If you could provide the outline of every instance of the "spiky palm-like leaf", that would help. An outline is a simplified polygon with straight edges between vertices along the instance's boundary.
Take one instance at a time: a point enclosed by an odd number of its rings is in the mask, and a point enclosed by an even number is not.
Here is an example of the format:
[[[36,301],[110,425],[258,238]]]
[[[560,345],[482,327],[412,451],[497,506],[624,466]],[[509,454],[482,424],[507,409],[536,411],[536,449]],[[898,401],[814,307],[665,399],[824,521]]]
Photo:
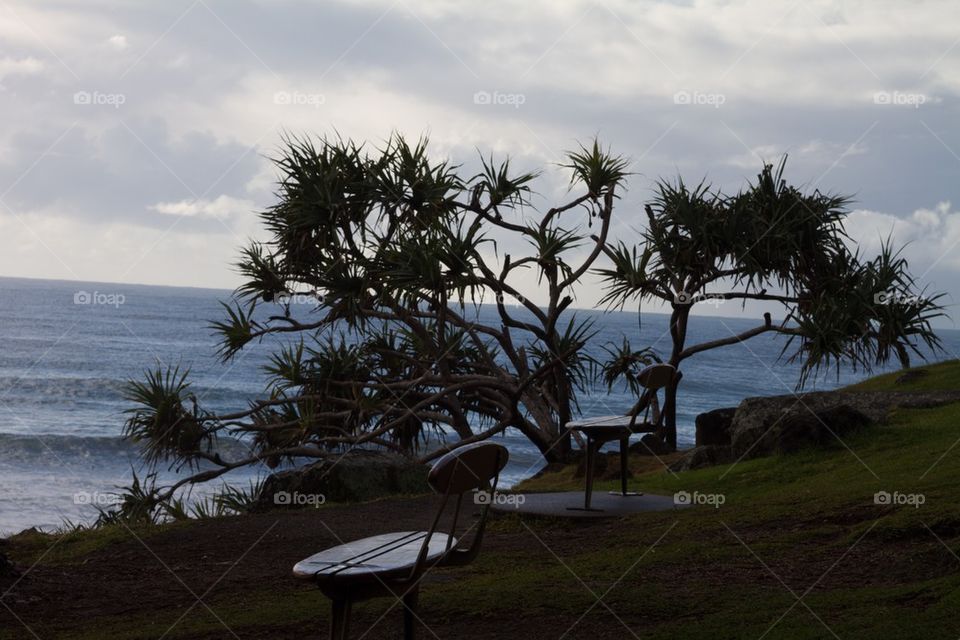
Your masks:
[[[259,324],[252,319],[256,308],[256,302],[252,300],[245,309],[238,302],[233,306],[226,303],[220,303],[226,312],[227,318],[223,320],[210,322],[209,327],[221,337],[218,352],[222,360],[227,361],[233,357],[254,338],[254,332],[261,328]]]
[[[487,206],[496,210],[503,205],[511,208],[528,204],[527,197],[530,192],[529,184],[539,175],[533,172],[511,175],[510,161],[506,160],[498,165],[494,161],[492,157],[486,159],[481,154],[482,172],[475,176],[471,182],[477,199],[485,195],[487,199]]]
[[[637,350],[632,347],[628,339],[625,336],[619,345],[608,344],[603,348],[608,357],[601,367],[601,373],[602,379],[608,390],[612,391],[618,382],[623,384],[638,398],[643,391],[637,377],[641,370],[646,366],[663,361],[652,348],[648,347]]]
[[[132,380],[127,383],[124,390],[125,399],[136,406],[126,411],[129,416],[124,426],[123,435],[141,446],[144,458],[149,462],[169,461],[191,464],[195,463],[199,454],[211,447],[214,437],[202,425],[196,410],[190,410],[185,406],[188,401],[195,404],[195,398],[189,390],[188,371],[181,372],[179,366],[172,368],[158,368],[145,372],[143,380]]]
[[[598,198],[605,193],[610,192],[622,183],[629,174],[627,170],[630,161],[620,156],[615,156],[602,149],[598,140],[595,139],[590,147],[580,145],[578,149],[565,153],[569,162],[561,165],[571,170],[571,184],[581,183],[586,187],[591,197]]]

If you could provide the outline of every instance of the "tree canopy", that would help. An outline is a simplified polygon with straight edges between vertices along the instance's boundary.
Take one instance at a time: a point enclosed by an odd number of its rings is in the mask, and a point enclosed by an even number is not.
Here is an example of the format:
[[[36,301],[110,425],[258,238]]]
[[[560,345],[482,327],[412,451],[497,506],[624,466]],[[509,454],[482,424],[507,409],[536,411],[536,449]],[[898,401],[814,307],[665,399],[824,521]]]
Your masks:
[[[241,466],[338,455],[351,447],[382,447],[430,459],[451,448],[516,428],[550,460],[567,460],[573,447],[565,426],[578,412],[578,397],[595,381],[635,383],[636,370],[656,357],[648,348],[633,349],[626,338],[602,363],[585,348],[594,336],[593,326],[572,308],[578,285],[587,277],[602,279],[607,306],[658,300],[671,308],[672,351],[665,360],[677,366],[694,354],[773,331],[791,336],[784,355],[801,363],[800,385],[818,368],[849,363],[867,368],[939,345],[929,322],[942,312],[936,299],[917,289],[904,260],[887,241],[880,255],[866,260],[851,248],[843,228],[848,198],[790,187],[783,178],[784,164],[763,167],[756,181],[730,197],[702,183],[691,189],[681,180],[659,182],[636,241],[608,238],[614,210],[628,178],[628,161],[594,142],[568,153],[562,166],[570,175],[569,199],[541,212],[529,202],[537,174],[513,171],[509,162],[480,157],[480,172],[466,178],[461,166],[430,158],[426,139],[413,143],[396,134],[377,148],[338,138],[287,137],[275,162],[279,176],[275,204],[259,214],[270,239],[244,248],[237,266],[245,281],[212,329],[219,335],[223,360],[228,362],[252,342],[272,335],[288,338],[269,359],[264,397],[232,413],[216,413],[198,405],[186,372],[159,369],[129,385],[130,411],[124,434],[141,444],[149,462],[203,468],[166,490],[169,496],[182,484],[208,480]],[[783,305],[785,316],[775,324],[768,314],[757,328],[723,340],[687,345],[687,320],[695,302],[708,294],[726,300],[759,300]],[[226,461],[216,449],[216,440],[225,435],[249,443],[250,456]],[[666,442],[676,447],[676,384],[668,390]],[[539,305],[522,296],[520,280],[533,276],[541,290]],[[311,301],[309,317],[292,312],[293,300]],[[493,320],[478,313],[484,301],[496,308]],[[501,245],[528,247],[523,253],[501,251]],[[434,433],[430,448],[419,447]]]
[[[598,270],[606,285],[605,302],[620,307],[628,301],[659,301],[669,306],[672,347],[668,362],[679,368],[683,361],[699,352],[741,342],[770,331],[788,335],[782,356],[801,364],[798,387],[803,387],[809,376],[822,368],[846,365],[868,370],[895,358],[902,367],[909,366],[910,355],[939,350],[940,342],[930,322],[943,314],[939,294],[929,295],[914,280],[904,259],[888,237],[878,256],[863,258],[843,229],[850,198],[814,190],[808,193],[788,184],[783,177],[786,157],[777,166],[765,165],[755,181],[734,195],[725,195],[704,182],[690,188],[683,180],[657,182],[655,197],[645,207],[647,223],[638,244],[621,241],[604,248],[613,265]],[[713,341],[688,346],[688,317],[697,302],[705,300],[763,301],[781,306],[784,316],[776,323],[768,312],[757,327]],[[667,438],[676,447],[674,423]],[[676,385],[668,391],[668,404],[676,393]]]

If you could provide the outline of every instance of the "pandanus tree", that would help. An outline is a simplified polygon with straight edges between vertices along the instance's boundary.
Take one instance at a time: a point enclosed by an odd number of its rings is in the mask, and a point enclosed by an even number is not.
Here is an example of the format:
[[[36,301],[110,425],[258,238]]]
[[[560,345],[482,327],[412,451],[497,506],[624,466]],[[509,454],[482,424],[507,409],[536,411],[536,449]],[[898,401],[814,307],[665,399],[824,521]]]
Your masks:
[[[769,332],[787,334],[781,357],[800,364],[799,389],[820,369],[850,365],[868,370],[894,358],[906,368],[912,355],[941,346],[930,322],[942,314],[939,295],[929,295],[914,282],[906,261],[887,239],[877,257],[863,258],[843,230],[849,198],[814,191],[806,193],[783,180],[786,157],[776,166],[766,165],[755,182],[730,197],[703,183],[691,188],[681,180],[658,182],[653,200],[645,206],[646,222],[638,245],[620,241],[603,248],[613,265],[597,269],[606,286],[605,302],[619,307],[631,301],[665,304],[670,310],[671,351],[666,361],[681,370],[683,362],[697,353],[739,343]],[[782,318],[774,322],[769,311],[755,328],[719,339],[695,344],[688,344],[688,320],[697,303],[704,301],[760,301],[783,309]],[[667,444],[676,449],[676,402],[678,382],[667,388],[665,411]],[[629,342],[623,345],[618,362],[622,371],[631,367]]]
[[[275,335],[285,339],[266,367],[268,382],[263,398],[226,415],[198,406],[185,373],[158,370],[130,386],[129,395],[136,403],[126,424],[126,434],[142,445],[149,460],[183,466],[204,463],[204,468],[173,486],[210,479],[239,466],[335,456],[354,446],[379,446],[409,453],[431,433],[453,434],[445,445],[422,454],[425,461],[456,445],[486,438],[512,427],[528,438],[548,460],[566,460],[571,446],[563,425],[571,419],[593,363],[584,350],[592,329],[570,309],[578,282],[604,254],[613,209],[626,176],[626,161],[603,150],[597,142],[567,154],[565,167],[571,177],[569,201],[539,212],[530,203],[532,173],[514,172],[509,163],[480,158],[478,175],[463,177],[461,167],[430,158],[424,139],[414,144],[396,135],[376,150],[341,139],[286,138],[275,162],[279,175],[276,203],[261,214],[270,239],[244,248],[238,267],[245,281],[215,327],[224,360],[235,358],[248,344]],[[250,456],[228,460],[216,451],[215,440],[226,435],[251,444]],[[538,283],[543,296],[538,305],[521,295],[519,282],[532,276]],[[310,300],[310,314],[294,313],[293,303]],[[494,315],[479,313],[479,302],[493,301]],[[501,251],[504,246],[519,247],[523,255]]]

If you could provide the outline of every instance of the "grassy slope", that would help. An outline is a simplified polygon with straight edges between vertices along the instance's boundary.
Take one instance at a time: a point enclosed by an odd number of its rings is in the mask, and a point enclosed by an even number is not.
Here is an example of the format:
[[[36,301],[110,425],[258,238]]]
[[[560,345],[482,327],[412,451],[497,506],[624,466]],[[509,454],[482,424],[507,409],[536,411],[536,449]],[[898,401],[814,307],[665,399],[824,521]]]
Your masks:
[[[641,515],[604,525],[583,525],[564,521],[496,519],[489,534],[518,542],[513,548],[485,554],[470,568],[454,570],[457,580],[442,580],[425,590],[420,601],[431,620],[526,615],[549,618],[586,610],[597,602],[588,588],[604,599],[581,621],[581,631],[595,620],[611,620],[608,606],[646,638],[760,637],[776,622],[766,638],[829,638],[827,626],[840,637],[956,638],[960,633],[960,559],[954,553],[960,542],[960,445],[960,404],[931,409],[898,411],[889,423],[851,438],[830,450],[754,460],[674,475],[637,460],[633,485],[649,492],[667,494],[683,491],[724,495],[724,506]],[[224,594],[211,598],[211,604],[233,629],[249,631],[300,623],[316,628],[318,600],[314,594],[292,589],[287,593],[252,590],[242,594]],[[152,614],[91,622],[84,630],[43,627],[40,637],[129,638],[162,634],[168,626]],[[907,385],[894,385],[895,373],[856,385],[868,390],[960,388],[960,362],[929,366],[930,375]],[[94,548],[112,545],[116,534],[108,530],[80,535],[43,562],[70,564]],[[920,508],[874,505],[875,491],[922,494],[926,501]],[[186,637],[223,628],[211,617],[197,616],[185,621],[168,637]],[[580,488],[570,470],[529,482],[525,489]],[[14,544],[12,553],[24,564],[41,554],[42,540],[28,538]],[[593,526],[595,544],[564,546],[564,538]],[[360,608],[379,611],[383,604],[369,603]],[[615,488],[611,481],[597,489]]]
[[[927,371],[928,375],[916,378],[902,384],[896,384],[895,380],[905,373],[901,371],[875,377],[849,387],[854,390],[873,391],[895,390],[912,391],[953,390],[960,389],[960,361],[952,360],[928,366],[916,368]]]

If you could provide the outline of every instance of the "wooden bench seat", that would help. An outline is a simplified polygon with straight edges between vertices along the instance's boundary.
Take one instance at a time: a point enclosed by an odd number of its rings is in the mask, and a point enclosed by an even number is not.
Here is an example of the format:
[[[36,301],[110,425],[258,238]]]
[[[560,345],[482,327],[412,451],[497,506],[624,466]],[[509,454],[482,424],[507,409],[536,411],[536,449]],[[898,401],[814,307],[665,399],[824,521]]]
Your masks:
[[[428,531],[417,531],[382,534],[346,543],[317,553],[297,563],[293,569],[294,576],[301,579],[322,581],[351,580],[367,575],[371,577],[375,574],[385,580],[396,574],[409,575],[416,563]],[[425,562],[430,566],[442,558],[449,549],[456,546],[457,540],[443,533],[434,533],[429,541]]]

